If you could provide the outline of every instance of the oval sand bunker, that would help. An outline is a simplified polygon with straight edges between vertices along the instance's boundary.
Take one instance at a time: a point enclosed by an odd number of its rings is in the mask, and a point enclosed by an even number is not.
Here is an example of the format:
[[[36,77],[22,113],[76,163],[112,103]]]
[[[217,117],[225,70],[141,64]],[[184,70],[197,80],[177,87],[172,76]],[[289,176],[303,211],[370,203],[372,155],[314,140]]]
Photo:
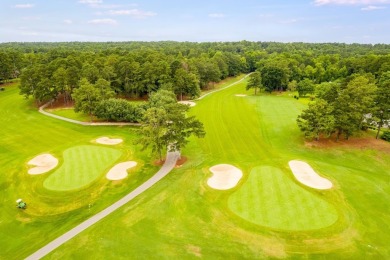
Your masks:
[[[320,176],[312,169],[310,165],[305,162],[296,160],[289,161],[289,165],[296,179],[303,184],[310,187],[317,189],[329,189],[333,186],[332,182],[327,179]]]
[[[207,184],[212,188],[220,190],[225,190],[230,189],[236,186],[242,176],[242,171],[239,169],[231,165],[227,164],[220,164],[214,166],[209,169],[213,174],[213,176],[212,177],[208,179]]]
[[[246,97],[248,95],[244,94],[237,94],[234,96],[241,97]]]
[[[133,161],[129,161],[127,162],[123,162],[116,165],[112,168],[110,170],[106,175],[106,178],[110,180],[120,180],[126,178],[128,174],[127,171],[127,170],[136,166],[137,164],[137,162]]]
[[[197,104],[195,102],[189,101],[179,101],[178,103],[186,105],[189,105],[191,107],[195,106]]]
[[[28,173],[33,175],[45,173],[55,168],[58,164],[58,159],[53,156],[50,154],[42,154],[35,157],[26,164],[31,165],[37,166],[28,170]]]
[[[96,138],[96,142],[101,144],[110,145],[116,145],[122,142],[124,140],[120,139],[113,139],[106,137],[102,137],[97,139]]]

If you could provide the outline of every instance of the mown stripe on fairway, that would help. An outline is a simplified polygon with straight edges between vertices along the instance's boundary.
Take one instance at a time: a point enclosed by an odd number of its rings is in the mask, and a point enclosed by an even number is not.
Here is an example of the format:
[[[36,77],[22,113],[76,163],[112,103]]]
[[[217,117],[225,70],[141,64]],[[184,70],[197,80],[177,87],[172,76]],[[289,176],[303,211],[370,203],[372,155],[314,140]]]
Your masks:
[[[248,179],[244,185],[230,197],[228,203],[231,210],[239,216],[252,223],[277,229],[297,231],[311,230],[323,228],[331,225],[337,220],[338,216],[336,209],[332,205],[296,184],[278,168],[267,166],[253,168]]]
[[[92,182],[106,170],[121,156],[122,152],[116,149],[89,145],[83,145],[70,148],[64,151],[63,156],[64,161],[60,168],[57,170],[45,180],[43,184],[45,188],[52,190],[66,191],[80,188]]]
[[[243,162],[253,162],[271,153],[264,144],[259,131],[260,127],[258,115],[255,106],[246,100],[246,97],[238,97],[234,94],[245,92],[246,80],[234,86],[216,93],[211,96],[206,97],[197,103],[197,106],[191,108],[190,114],[196,114],[200,121],[204,123],[206,134],[205,138],[198,141],[200,146],[205,154],[211,155],[217,161],[222,161],[227,163],[236,161]]]

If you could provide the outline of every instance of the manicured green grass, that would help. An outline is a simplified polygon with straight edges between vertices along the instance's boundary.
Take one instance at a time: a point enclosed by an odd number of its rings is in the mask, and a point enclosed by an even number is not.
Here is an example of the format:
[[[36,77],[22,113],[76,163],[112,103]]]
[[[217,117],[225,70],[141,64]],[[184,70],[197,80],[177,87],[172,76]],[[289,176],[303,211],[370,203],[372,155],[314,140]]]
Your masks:
[[[233,259],[289,258],[356,259],[377,257],[382,258],[390,256],[390,247],[387,243],[390,239],[390,227],[385,223],[390,223],[390,173],[387,163],[390,159],[390,154],[370,149],[355,149],[346,147],[322,148],[311,148],[305,145],[295,121],[297,115],[306,106],[293,98],[282,95],[270,95],[235,97],[237,93],[246,93],[244,83],[212,94],[197,102],[196,106],[190,109],[190,114],[195,115],[204,123],[207,133],[204,139],[193,139],[183,153],[189,159],[185,165],[175,170],[150,190],[70,241],[48,256],[53,259],[64,258],[126,258],[130,257],[154,259],[169,258],[191,259],[199,256],[208,259],[228,258]],[[231,211],[229,207],[229,198],[245,184],[250,172],[259,165],[279,168],[284,174],[283,181],[300,185],[299,191],[317,198],[332,209],[326,213],[330,217],[336,209],[338,220],[333,224],[321,228],[301,231],[279,230],[249,222]],[[315,170],[330,179],[335,185],[334,189],[326,191],[313,190],[295,181],[288,166],[288,161],[293,159],[308,160]],[[221,163],[230,163],[240,168],[244,174],[240,186],[228,191],[217,191],[207,186],[207,180],[211,175],[208,167]],[[280,216],[274,221],[284,221],[287,216]]]
[[[46,109],[47,112],[60,116],[84,122],[89,122],[91,121],[90,116],[87,115],[83,113],[76,113],[73,108],[61,108],[57,109]],[[94,118],[94,121],[96,121],[96,118]]]
[[[225,87],[245,77],[245,74],[242,74],[236,77],[229,77],[216,84],[210,86],[209,89],[203,90],[201,91],[201,95],[207,94],[207,93],[215,91]]]
[[[206,138],[199,140],[193,138],[182,154],[188,158],[186,165],[176,169],[146,192],[57,249],[49,255],[47,259],[193,259],[199,257],[207,259],[262,259],[266,258],[319,259],[386,259],[390,257],[390,184],[389,153],[369,148],[352,148],[345,146],[327,148],[306,146],[294,118],[306,106],[292,97],[265,94],[260,96],[235,97],[236,93],[247,94],[244,83],[212,94],[197,102],[196,106],[190,109],[190,113],[200,118],[207,131]],[[2,140],[0,147],[1,162],[0,167],[0,210],[0,241],[1,245],[0,258],[8,259],[23,258],[133,189],[155,172],[156,168],[150,166],[151,157],[132,145],[137,137],[136,129],[115,127],[93,128],[73,125],[40,115],[15,91],[7,96],[0,94],[0,133]],[[231,211],[229,207],[229,198],[244,186],[253,168],[264,165],[280,169],[289,180],[335,208],[339,219],[334,224],[318,229],[302,231],[278,230],[249,222]],[[144,160],[144,165],[122,183],[108,182],[103,176],[86,188],[72,192],[49,191],[43,187],[44,176],[28,176],[25,164],[29,158],[45,151],[52,153],[60,159],[63,151],[76,145],[84,145],[96,136],[122,136],[126,140],[120,149],[126,159],[135,156]],[[288,167],[288,161],[293,159],[308,161],[319,174],[331,180],[336,187],[327,191],[313,190],[296,182]],[[206,183],[211,174],[208,167],[220,163],[230,163],[240,168],[244,174],[239,186],[231,190],[219,191],[209,188]],[[18,211],[13,203],[19,197],[28,202],[27,211]]]
[[[39,113],[35,104],[19,95],[19,90],[15,84],[7,86],[7,90],[0,93],[0,206],[0,259],[22,259],[81,222],[114,202],[142,183],[155,173],[157,168],[150,164],[151,159],[147,152],[141,152],[139,147],[134,145],[138,129],[126,127],[89,127],[72,124],[48,117]],[[121,155],[118,161],[137,160],[139,165],[129,178],[119,182],[114,182],[107,180],[102,172],[93,183],[77,190],[64,192],[56,191],[51,191],[43,187],[43,183],[49,174],[35,175],[29,175],[27,162],[38,154],[50,153],[61,160],[64,150],[76,146],[89,144],[99,136],[113,136],[122,138],[124,142],[116,148]],[[17,210],[15,200],[21,197],[27,204],[27,210]]]
[[[248,179],[239,190],[232,194],[228,201],[230,209],[235,213],[244,219],[256,224],[280,230],[292,230],[297,231],[319,229],[332,225],[337,220],[338,216],[337,212],[331,204],[321,199],[315,194],[297,185],[288,177],[286,173],[277,168],[268,166],[260,166],[252,169]]]
[[[85,145],[72,147],[65,150],[63,154],[63,163],[59,169],[52,174],[43,182],[43,186],[48,189],[52,190],[65,191],[80,188],[89,184],[98,178],[99,176],[108,171],[110,166],[121,156],[121,152],[115,149],[97,146]]]

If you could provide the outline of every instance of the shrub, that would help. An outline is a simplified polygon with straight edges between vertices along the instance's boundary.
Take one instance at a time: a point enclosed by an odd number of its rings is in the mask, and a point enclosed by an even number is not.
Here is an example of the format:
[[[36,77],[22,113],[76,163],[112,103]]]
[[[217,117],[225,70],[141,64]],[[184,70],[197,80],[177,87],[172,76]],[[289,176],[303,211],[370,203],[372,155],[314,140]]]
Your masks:
[[[385,140],[386,141],[390,142],[390,130],[388,130],[384,131],[385,132],[381,135],[381,139]]]
[[[109,121],[126,122],[140,122],[143,116],[144,112],[146,108],[146,104],[143,103],[137,104],[132,103],[126,100],[112,98],[107,100],[101,101],[97,106],[95,110],[95,116],[100,119],[104,119]]]

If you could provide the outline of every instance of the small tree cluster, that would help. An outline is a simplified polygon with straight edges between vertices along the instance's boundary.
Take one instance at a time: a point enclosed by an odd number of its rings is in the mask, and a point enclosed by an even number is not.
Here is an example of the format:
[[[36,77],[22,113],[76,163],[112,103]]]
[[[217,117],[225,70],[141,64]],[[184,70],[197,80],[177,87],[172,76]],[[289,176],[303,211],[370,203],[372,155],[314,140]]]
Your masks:
[[[385,73],[379,82],[377,87],[374,77],[370,74],[357,74],[353,75],[344,82],[340,83],[336,82],[320,84],[317,89],[317,101],[311,105],[298,116],[297,121],[299,127],[306,137],[318,140],[321,135],[329,136],[335,133],[337,141],[342,134],[347,139],[352,135],[364,128],[369,123],[368,119],[368,115],[375,115],[372,118],[377,126],[380,127],[389,119],[389,109],[390,97],[387,77],[390,76]]]

